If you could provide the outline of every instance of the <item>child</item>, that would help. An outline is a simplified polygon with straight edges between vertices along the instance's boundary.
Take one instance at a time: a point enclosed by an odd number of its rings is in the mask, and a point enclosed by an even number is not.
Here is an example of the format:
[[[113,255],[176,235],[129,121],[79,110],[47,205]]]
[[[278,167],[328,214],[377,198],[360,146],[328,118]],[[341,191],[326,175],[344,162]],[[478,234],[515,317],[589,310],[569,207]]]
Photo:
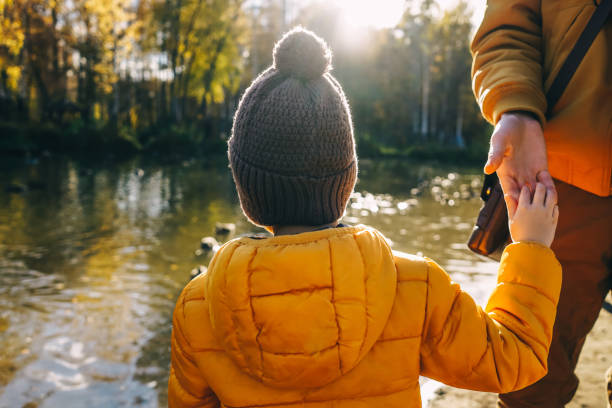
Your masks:
[[[329,74],[331,54],[324,41],[300,27],[286,34],[274,48],[274,64],[253,81],[239,104],[229,145],[229,160],[244,214],[255,224],[268,228],[276,236],[268,238],[242,237],[226,243],[212,259],[207,274],[192,280],[182,293],[174,311],[172,342],[172,364],[169,382],[169,406],[178,407],[420,407],[419,374],[453,386],[493,392],[507,392],[527,386],[544,376],[561,281],[561,268],[549,246],[554,236],[558,211],[542,185],[537,186],[532,203],[528,189],[522,191],[518,207],[510,210],[512,244],[507,247],[500,263],[498,283],[484,312],[432,259],[392,253],[382,234],[370,227],[338,225],[356,181],[357,165],[350,111],[339,83]]]

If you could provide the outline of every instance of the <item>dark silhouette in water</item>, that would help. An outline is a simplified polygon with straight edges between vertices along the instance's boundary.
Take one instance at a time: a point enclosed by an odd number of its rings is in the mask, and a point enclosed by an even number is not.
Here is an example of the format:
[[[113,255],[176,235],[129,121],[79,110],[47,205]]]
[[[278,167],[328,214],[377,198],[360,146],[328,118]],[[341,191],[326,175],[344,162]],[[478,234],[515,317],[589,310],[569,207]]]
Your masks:
[[[217,235],[227,235],[232,234],[234,233],[236,228],[235,224],[231,223],[216,223],[215,227],[215,231]]]
[[[200,246],[202,250],[207,251],[214,251],[216,247],[218,249],[219,245],[216,239],[212,237],[203,237],[201,241]]]

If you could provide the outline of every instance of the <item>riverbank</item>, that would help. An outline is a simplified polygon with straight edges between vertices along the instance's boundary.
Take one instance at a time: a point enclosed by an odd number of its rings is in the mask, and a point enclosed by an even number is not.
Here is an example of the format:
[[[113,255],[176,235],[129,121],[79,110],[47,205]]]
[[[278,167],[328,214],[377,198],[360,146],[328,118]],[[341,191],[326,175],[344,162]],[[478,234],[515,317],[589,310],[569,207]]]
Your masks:
[[[580,379],[580,385],[574,398],[565,408],[591,408],[606,407],[606,385],[604,379],[605,372],[612,364],[612,356],[610,352],[612,348],[612,313],[602,309],[599,318],[587,339],[577,367],[577,374]],[[429,408],[441,408],[445,407],[462,408],[491,408],[496,406],[496,394],[473,392],[444,386],[436,391],[436,397],[428,404]],[[608,302],[612,302],[612,296],[608,296]]]
[[[44,123],[29,123],[25,124],[13,121],[0,121],[0,156],[5,157],[35,157],[46,154],[64,155],[77,160],[82,157],[101,157],[112,156],[129,158],[139,154],[153,154],[160,153],[183,156],[207,154],[219,154],[225,152],[225,134],[229,134],[229,130],[214,137],[207,137],[204,132],[195,125],[168,125],[145,129],[138,132],[124,126],[114,126],[108,122],[77,120],[63,127],[50,122]]]
[[[34,159],[49,155],[64,156],[77,161],[84,159],[88,160],[127,159],[137,156],[144,156],[167,161],[174,159],[181,161],[185,159],[205,156],[210,157],[226,157],[226,141],[229,136],[230,129],[216,136],[207,137],[201,130],[196,127],[170,125],[158,128],[145,130],[138,134],[126,128],[113,128],[106,123],[86,122],[78,121],[64,128],[51,124],[19,124],[15,122],[0,121],[0,157],[7,159]],[[356,134],[358,154],[360,158],[412,160],[434,162],[444,164],[482,166],[486,158],[488,145],[478,144],[462,147],[439,143],[417,143],[401,147],[388,146],[366,135]]]

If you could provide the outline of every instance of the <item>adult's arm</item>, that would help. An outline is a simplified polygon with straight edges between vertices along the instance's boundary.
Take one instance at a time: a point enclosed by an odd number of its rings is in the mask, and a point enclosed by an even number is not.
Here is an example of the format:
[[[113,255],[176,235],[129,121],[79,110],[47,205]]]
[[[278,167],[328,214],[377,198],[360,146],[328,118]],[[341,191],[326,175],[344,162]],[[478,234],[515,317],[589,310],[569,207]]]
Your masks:
[[[515,207],[523,184],[534,190],[537,181],[543,182],[550,194],[556,194],[553,182],[548,170],[545,143],[541,126],[545,123],[546,100],[543,88],[542,51],[541,0],[488,0],[484,18],[471,44],[471,50],[473,55],[472,76],[473,90],[484,117],[495,126],[491,141],[491,146],[485,172],[491,173],[497,170],[509,208]]]
[[[543,89],[542,78],[542,33],[540,7],[542,0],[487,0],[487,6],[483,20],[471,43],[471,50],[473,55],[472,74],[472,83],[475,96],[485,118],[494,125],[499,122],[503,113],[514,111],[530,112],[543,123],[545,122],[546,100]]]

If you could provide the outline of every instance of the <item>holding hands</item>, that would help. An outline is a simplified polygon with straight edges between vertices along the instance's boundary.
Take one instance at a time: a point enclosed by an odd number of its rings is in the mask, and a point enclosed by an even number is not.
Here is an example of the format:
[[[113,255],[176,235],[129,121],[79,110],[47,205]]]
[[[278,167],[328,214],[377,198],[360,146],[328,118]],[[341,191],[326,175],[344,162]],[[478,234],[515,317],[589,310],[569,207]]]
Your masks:
[[[556,190],[548,169],[545,141],[540,123],[528,114],[517,112],[509,112],[502,115],[493,132],[488,160],[484,169],[487,174],[497,172],[503,191],[508,210],[510,231],[513,241],[533,241],[548,246],[553,242],[558,216],[558,211]]]

